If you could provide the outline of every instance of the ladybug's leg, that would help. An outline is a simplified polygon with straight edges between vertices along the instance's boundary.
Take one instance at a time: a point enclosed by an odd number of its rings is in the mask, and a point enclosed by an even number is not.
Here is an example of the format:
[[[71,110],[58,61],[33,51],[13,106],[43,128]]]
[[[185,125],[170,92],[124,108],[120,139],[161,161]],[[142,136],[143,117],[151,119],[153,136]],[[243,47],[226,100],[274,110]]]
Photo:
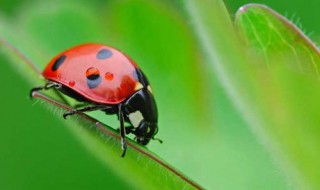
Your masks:
[[[124,125],[124,119],[122,107],[122,104],[119,104],[119,111],[118,109],[119,113],[118,112],[119,116],[120,126],[121,144],[121,147],[123,151],[121,155],[121,157],[124,157],[126,153],[127,146],[125,137],[126,135],[126,129]]]
[[[130,134],[130,133],[134,134],[134,127],[132,126],[127,126],[126,128],[125,126],[126,132],[126,134]]]
[[[30,91],[29,96],[31,98],[33,98],[34,94],[33,96],[34,92],[37,92],[44,89],[44,87],[34,87],[36,88],[32,88]]]
[[[125,126],[126,135],[131,134],[131,133],[134,134],[135,133],[134,128],[133,126]],[[117,131],[120,132],[120,128],[118,128]]]
[[[110,106],[104,105],[97,105],[93,106],[90,106],[79,109],[77,109],[67,112],[63,114],[64,119],[68,118],[66,117],[69,116],[74,115],[74,114],[86,112],[90,111],[101,110],[105,110],[109,108],[110,108]]]
[[[73,106],[76,110],[77,109],[83,107],[89,106],[88,105],[88,103],[80,103]]]
[[[62,87],[62,85],[61,84],[50,81],[48,82],[43,86],[41,87],[36,87],[32,89],[31,88],[30,94],[31,99],[33,97],[33,93],[41,90],[47,90],[53,88],[58,89]]]

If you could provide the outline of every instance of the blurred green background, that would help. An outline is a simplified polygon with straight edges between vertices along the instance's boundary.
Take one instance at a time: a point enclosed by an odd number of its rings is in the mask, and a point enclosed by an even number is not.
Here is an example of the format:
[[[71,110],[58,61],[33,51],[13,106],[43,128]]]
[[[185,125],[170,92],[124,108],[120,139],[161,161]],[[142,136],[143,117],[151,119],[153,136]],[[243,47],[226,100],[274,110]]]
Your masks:
[[[54,55],[74,45],[87,42],[100,42],[119,48],[136,60],[148,77],[153,87],[158,105],[160,118],[158,137],[164,140],[164,145],[152,141],[148,148],[186,175],[208,189],[296,189],[291,181],[286,178],[279,166],[270,155],[268,151],[246,125],[240,113],[235,109],[215,76],[208,76],[205,60],[193,30],[193,26],[185,9],[185,1],[155,1],[142,0],[104,1],[100,0],[86,1],[67,1],[1,0],[0,7],[0,35],[9,41],[22,52],[42,70],[46,64]],[[77,138],[62,118],[45,108],[36,100],[31,101],[28,97],[29,90],[36,85],[37,77],[24,67],[13,67],[15,60],[8,59],[4,54],[0,55],[1,65],[1,74],[0,113],[1,117],[0,138],[0,189],[139,189],[120,174],[127,171],[114,171],[118,166],[106,166]],[[232,18],[239,7],[247,3],[264,3],[295,22],[301,23],[302,29],[308,33],[312,33],[311,38],[316,42],[320,41],[320,29],[318,9],[319,1],[309,0],[308,2],[267,0],[262,1],[227,0],[225,2]],[[135,179],[135,173],[129,174]],[[158,174],[150,173],[151,177]],[[113,121],[115,128],[117,123]]]

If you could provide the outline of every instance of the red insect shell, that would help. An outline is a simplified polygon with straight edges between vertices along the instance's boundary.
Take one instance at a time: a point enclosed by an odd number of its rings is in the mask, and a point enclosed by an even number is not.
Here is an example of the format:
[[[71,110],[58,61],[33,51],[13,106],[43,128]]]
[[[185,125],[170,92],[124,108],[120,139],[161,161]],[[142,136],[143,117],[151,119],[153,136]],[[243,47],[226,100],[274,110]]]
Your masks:
[[[61,53],[51,60],[43,72],[43,75],[46,79],[57,82],[72,89],[81,95],[93,102],[104,104],[119,104],[138,90],[140,86],[136,76],[137,76],[136,71],[138,67],[133,61],[121,52],[111,47],[98,44],[84,44],[72,48]]]

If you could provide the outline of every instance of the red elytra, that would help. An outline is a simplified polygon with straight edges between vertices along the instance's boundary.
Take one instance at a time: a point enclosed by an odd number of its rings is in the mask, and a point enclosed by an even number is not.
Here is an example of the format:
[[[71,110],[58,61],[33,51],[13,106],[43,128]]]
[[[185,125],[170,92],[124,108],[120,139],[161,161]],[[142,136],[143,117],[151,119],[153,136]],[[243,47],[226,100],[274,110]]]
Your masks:
[[[117,49],[105,45],[89,43],[77,46],[63,52],[53,58],[43,71],[43,76],[47,79],[54,81],[69,87],[89,100],[93,102],[104,104],[118,104],[123,101],[139,89],[139,83],[137,80],[136,74],[137,64],[131,59]]]

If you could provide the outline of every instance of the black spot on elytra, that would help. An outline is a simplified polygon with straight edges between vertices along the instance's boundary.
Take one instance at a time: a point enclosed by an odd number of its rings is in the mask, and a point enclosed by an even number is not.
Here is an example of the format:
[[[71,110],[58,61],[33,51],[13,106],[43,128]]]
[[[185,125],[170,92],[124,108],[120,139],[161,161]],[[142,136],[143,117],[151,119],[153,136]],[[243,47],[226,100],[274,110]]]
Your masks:
[[[112,56],[112,52],[110,50],[106,49],[101,49],[97,54],[97,56],[96,54],[97,59],[106,59],[111,57]]]
[[[93,74],[88,76],[87,75],[87,79],[91,80],[95,80],[101,76],[98,74]]]
[[[87,84],[90,89],[96,88],[101,82],[102,80],[100,76],[98,75],[97,74],[98,77],[93,80],[92,80],[88,78],[87,79]]]
[[[65,61],[66,57],[67,56],[63,55],[61,56],[57,59],[56,60],[52,66],[52,71],[56,71],[63,63]]]
[[[98,69],[94,67],[90,67],[92,68],[87,69],[86,73],[87,83],[88,87],[91,89],[96,87],[100,84],[102,80],[101,81],[100,73]]]

